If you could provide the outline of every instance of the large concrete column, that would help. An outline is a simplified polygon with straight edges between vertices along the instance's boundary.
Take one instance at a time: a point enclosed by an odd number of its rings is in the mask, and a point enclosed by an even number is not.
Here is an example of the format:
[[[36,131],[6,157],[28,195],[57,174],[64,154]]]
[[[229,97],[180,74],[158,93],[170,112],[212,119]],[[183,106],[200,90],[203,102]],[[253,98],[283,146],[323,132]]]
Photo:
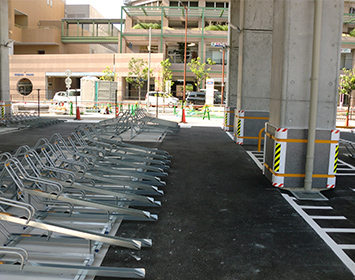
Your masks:
[[[236,107],[237,101],[237,81],[238,83],[237,75],[238,71],[239,35],[239,31],[231,27],[232,25],[236,27],[240,24],[239,18],[240,16],[240,0],[229,1],[229,20],[228,20],[230,24],[228,30],[228,42],[229,48],[227,54],[228,58],[227,71],[227,81],[225,89],[226,94],[226,105],[224,115],[225,115],[224,126],[225,131],[233,131],[234,123],[234,111]]]
[[[335,129],[337,100],[338,96],[337,89],[339,74],[343,5],[343,0],[330,0],[322,1],[320,32],[321,37],[320,56],[320,65],[312,65],[312,58],[313,36],[318,32],[313,32],[315,13],[315,0],[274,0],[274,26],[273,49],[271,81],[270,120],[266,129],[266,144],[264,149],[265,163],[265,173],[274,186],[302,190],[304,185],[305,170],[308,134],[310,110],[312,67],[320,67],[319,77],[313,76],[313,80],[319,84],[317,110],[314,167],[312,184],[314,188],[320,189],[333,188],[335,184],[335,178],[339,132]]]
[[[5,108],[5,112],[8,113],[11,111],[10,101],[9,84],[9,54],[8,21],[8,0],[0,0],[0,101],[2,101],[1,106],[1,112],[3,112],[3,108]],[[1,113],[0,117],[1,119],[2,115]],[[5,102],[5,104],[2,103]]]
[[[257,144],[259,132],[264,127],[269,115],[269,109],[271,74],[272,44],[273,31],[273,0],[240,0],[240,22],[239,26],[241,30],[239,37],[239,42],[237,94],[237,101],[235,115],[235,124],[234,135],[238,144]]]

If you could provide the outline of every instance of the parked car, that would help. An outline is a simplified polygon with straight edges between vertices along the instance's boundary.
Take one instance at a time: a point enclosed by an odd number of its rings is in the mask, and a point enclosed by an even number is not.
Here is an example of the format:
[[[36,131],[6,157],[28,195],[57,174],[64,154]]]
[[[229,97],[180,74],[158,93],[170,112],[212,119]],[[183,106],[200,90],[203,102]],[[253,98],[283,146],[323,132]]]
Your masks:
[[[73,101],[71,102],[79,101],[77,102],[81,101],[80,93],[80,89],[71,89],[73,90],[66,91],[62,91],[56,92],[53,98],[53,102],[68,102]]]
[[[169,106],[170,108],[174,106],[174,105],[178,105],[179,101],[179,99],[175,97],[171,96],[164,92],[159,92],[155,91],[153,92],[149,92],[146,94],[145,101],[148,107],[149,106],[156,106],[157,104],[157,99],[156,94],[158,97],[158,106],[165,105]]]
[[[84,112],[85,110],[84,106],[81,105],[80,89],[74,90],[73,88],[72,90],[66,91],[62,91],[56,92],[53,98],[52,106],[51,107],[51,111],[57,114],[68,114],[70,111],[70,107],[71,109],[70,103],[73,103],[73,107],[77,101],[80,112]]]
[[[205,92],[188,92],[186,99],[186,105],[205,105]]]
[[[205,105],[206,101],[205,102],[206,96],[206,91],[204,90],[199,91],[201,92],[189,92],[186,99],[186,105]],[[215,90],[214,95],[214,104],[218,105],[219,104],[221,103],[221,92]],[[225,102],[225,93],[224,95],[224,104]]]

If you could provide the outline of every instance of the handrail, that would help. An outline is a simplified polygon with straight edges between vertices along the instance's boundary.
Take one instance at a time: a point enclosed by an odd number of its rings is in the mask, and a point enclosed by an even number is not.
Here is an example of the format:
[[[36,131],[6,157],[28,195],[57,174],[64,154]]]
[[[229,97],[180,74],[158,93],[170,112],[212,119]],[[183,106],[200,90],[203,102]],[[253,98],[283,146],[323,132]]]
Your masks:
[[[336,126],[336,128],[340,128],[349,129],[355,129],[355,126]]]
[[[261,150],[261,140],[262,136],[261,138],[262,133],[265,129],[265,127],[263,128],[259,131],[258,138],[258,152],[262,151]]]
[[[8,199],[4,197],[0,197],[0,202],[3,204],[19,208],[25,210],[27,213],[28,211],[29,216],[28,216],[26,224],[30,223],[29,222],[32,218],[32,216],[35,216],[36,211],[34,207],[32,205],[22,202],[9,199]]]
[[[3,254],[9,254],[18,255],[21,259],[21,265],[20,267],[22,271],[25,262],[27,262],[29,256],[27,251],[22,248],[12,247],[7,247],[2,246],[4,247],[0,247],[0,253]]]

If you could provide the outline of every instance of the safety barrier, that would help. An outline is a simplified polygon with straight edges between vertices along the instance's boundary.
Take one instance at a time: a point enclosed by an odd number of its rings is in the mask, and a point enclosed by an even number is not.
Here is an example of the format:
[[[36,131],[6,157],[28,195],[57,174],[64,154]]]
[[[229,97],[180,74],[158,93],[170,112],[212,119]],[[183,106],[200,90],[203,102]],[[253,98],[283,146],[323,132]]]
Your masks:
[[[308,139],[297,139],[289,137],[289,129],[285,128],[275,128],[273,135],[267,131],[266,134],[266,145],[272,145],[273,155],[267,154],[264,164],[264,172],[268,173],[273,186],[283,188],[285,185],[285,180],[288,180],[292,178],[305,178],[305,173],[295,173],[295,170],[299,170],[299,164],[297,168],[297,160],[293,157],[288,156],[288,160],[286,165],[287,152],[292,151],[294,152],[301,147],[295,144],[306,144]],[[328,162],[328,167],[323,171],[324,173],[313,174],[313,179],[320,179],[324,180],[325,184],[324,188],[335,188],[335,177],[337,170],[337,166],[339,146],[339,130],[330,130],[330,140],[317,139],[314,143],[328,145],[329,149],[326,154]],[[271,151],[270,147],[267,151]]]
[[[235,128],[234,134],[237,144],[241,145],[245,144],[256,144],[259,139],[259,135],[260,129],[264,127],[266,122],[269,121],[268,112],[249,111],[239,110],[235,110]]]
[[[234,123],[234,107],[227,106],[225,107],[224,116],[224,130],[228,132],[233,131]]]

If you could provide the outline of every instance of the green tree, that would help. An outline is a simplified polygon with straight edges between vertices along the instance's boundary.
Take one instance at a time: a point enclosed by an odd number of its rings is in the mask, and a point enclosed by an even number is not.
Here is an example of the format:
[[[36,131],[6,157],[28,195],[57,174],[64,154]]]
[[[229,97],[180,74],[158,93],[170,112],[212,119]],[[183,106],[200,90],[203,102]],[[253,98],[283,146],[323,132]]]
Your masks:
[[[195,58],[197,59],[192,59],[188,64],[189,67],[191,71],[194,74],[195,84],[199,92],[202,83],[204,80],[210,78],[209,73],[211,69],[211,66],[215,64],[216,63],[210,59],[212,58],[207,58],[207,63],[201,63],[201,61],[200,57]]]
[[[117,76],[117,74],[110,70],[110,67],[106,66],[106,68],[103,72],[102,70],[103,75],[100,78],[100,80],[111,81],[115,81],[115,79]]]
[[[160,61],[161,69],[159,72],[162,79],[160,80],[155,80],[159,87],[163,92],[168,92],[168,90],[166,87],[166,82],[170,80],[172,80],[172,75],[171,64],[168,58],[165,60]],[[171,82],[171,86],[175,83]]]
[[[339,93],[341,93],[348,96],[348,105],[346,119],[346,125],[350,124],[349,123],[349,116],[351,101],[351,93],[354,89],[355,91],[355,71],[352,69],[348,70],[344,68],[343,67],[344,74],[340,76],[339,87]]]
[[[138,89],[139,94],[138,95],[138,99],[140,102],[141,98],[141,90],[145,82],[148,78],[148,69],[147,65],[148,63],[142,59],[135,59],[133,56],[129,62],[128,67],[129,71],[130,70],[128,73],[128,77],[125,78],[127,82],[132,84],[134,88]],[[152,69],[150,69],[150,74],[152,77]]]

